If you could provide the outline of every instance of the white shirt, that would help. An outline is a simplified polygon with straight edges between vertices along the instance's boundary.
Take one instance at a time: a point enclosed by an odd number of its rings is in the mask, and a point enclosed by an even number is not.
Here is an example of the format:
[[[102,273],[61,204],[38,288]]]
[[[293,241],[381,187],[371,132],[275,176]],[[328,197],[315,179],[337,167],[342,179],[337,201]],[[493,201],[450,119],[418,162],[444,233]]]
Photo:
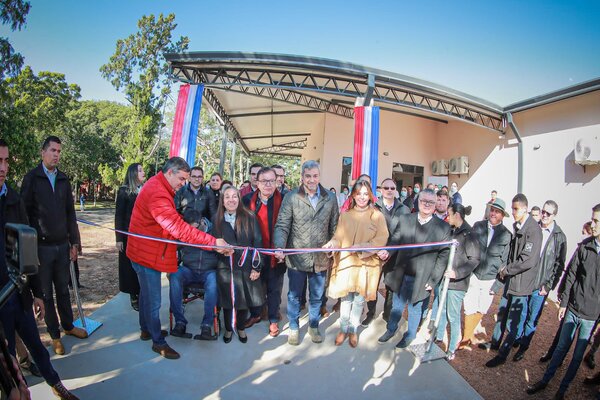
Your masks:
[[[542,246],[540,251],[540,255],[543,255],[546,244],[552,233],[554,228],[555,224],[553,221],[552,223],[548,228],[544,228],[540,225],[542,232],[543,237]]]
[[[418,222],[422,225],[426,224],[427,223],[432,219],[433,215],[431,215],[427,218],[425,220],[421,219],[420,215],[418,215]]]
[[[488,222],[488,231],[487,244],[488,248],[494,235],[494,227],[492,224]]]

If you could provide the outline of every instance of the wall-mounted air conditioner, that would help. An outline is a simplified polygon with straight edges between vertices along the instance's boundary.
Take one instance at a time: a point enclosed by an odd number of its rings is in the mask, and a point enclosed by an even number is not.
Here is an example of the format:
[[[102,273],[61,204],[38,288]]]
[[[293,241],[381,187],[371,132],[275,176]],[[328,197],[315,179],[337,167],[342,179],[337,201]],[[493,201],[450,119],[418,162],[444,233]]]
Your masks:
[[[432,175],[447,175],[448,173],[448,164],[447,160],[436,160],[431,163],[431,167]]]
[[[597,137],[593,138],[581,138],[576,140],[574,150],[574,163],[581,165],[592,165],[600,163],[600,142]]]
[[[469,171],[469,161],[467,156],[459,156],[461,157],[452,158],[449,162],[448,169],[450,174],[467,174]]]

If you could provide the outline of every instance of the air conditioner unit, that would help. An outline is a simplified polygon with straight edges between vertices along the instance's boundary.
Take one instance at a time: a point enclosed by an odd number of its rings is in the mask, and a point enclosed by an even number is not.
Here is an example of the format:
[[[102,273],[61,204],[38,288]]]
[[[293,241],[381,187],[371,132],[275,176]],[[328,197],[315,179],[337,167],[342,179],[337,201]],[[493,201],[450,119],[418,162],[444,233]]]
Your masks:
[[[574,163],[581,165],[592,165],[600,163],[600,142],[597,137],[593,138],[581,138],[575,141],[574,156]]]
[[[433,175],[447,175],[448,173],[448,164],[447,160],[436,160],[438,161],[433,161],[431,164],[431,170]]]
[[[448,165],[449,173],[452,174],[467,174],[469,171],[469,164],[468,157],[466,156],[459,156],[461,157],[452,158],[449,162],[449,167]]]

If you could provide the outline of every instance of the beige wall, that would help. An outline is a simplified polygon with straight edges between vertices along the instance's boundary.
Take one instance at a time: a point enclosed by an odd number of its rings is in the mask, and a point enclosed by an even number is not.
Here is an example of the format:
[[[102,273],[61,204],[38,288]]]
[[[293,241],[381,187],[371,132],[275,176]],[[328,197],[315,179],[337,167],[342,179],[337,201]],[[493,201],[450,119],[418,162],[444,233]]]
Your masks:
[[[585,170],[572,162],[572,152],[575,140],[581,137],[600,138],[600,91],[569,99],[515,114],[514,120],[523,138],[524,148],[524,192],[528,197],[531,205],[542,205],[545,200],[554,199],[560,205],[557,220],[569,238],[569,257],[580,237],[581,226],[591,216],[591,207],[600,202],[600,166],[588,166]],[[464,175],[449,175],[449,182],[458,181],[465,205],[473,205],[473,213],[468,220],[472,223],[481,218],[492,189],[496,189],[510,208],[510,202],[517,190],[517,169],[518,157],[516,140],[510,128],[504,137],[499,137],[498,133],[463,122],[451,121],[447,124],[390,112],[381,112],[379,180],[390,176],[394,162],[425,166],[424,182],[430,175],[430,161],[465,155],[469,157],[470,167],[469,173]],[[328,114],[314,130],[302,159],[320,159],[322,166],[322,184],[327,187],[339,187],[340,183],[342,156],[352,156],[354,124],[352,120]],[[514,220],[510,217],[505,219],[505,224],[510,226]],[[383,156],[383,152],[388,152],[389,156]]]

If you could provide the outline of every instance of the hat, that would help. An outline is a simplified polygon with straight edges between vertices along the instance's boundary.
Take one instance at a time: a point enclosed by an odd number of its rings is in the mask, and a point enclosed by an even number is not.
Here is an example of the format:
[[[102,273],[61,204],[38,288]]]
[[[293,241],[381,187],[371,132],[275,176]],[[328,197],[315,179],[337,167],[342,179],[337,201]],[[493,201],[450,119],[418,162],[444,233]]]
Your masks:
[[[509,215],[505,208],[505,204],[504,200],[500,199],[501,198],[497,198],[491,203],[489,203],[490,207],[493,207],[503,212],[504,216],[508,217]]]

